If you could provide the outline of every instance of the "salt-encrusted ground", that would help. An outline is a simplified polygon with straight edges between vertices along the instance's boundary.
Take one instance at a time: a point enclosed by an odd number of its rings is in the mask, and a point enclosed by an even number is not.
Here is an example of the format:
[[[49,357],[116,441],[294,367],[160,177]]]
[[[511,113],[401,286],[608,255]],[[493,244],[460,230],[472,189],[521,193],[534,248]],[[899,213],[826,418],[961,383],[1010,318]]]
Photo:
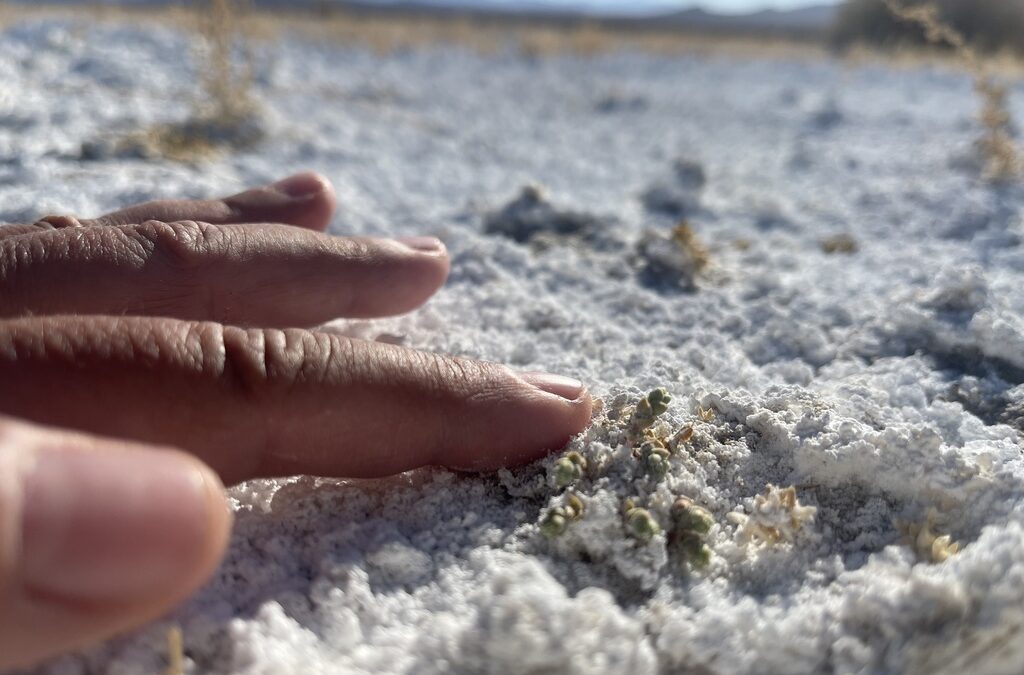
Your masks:
[[[254,150],[196,166],[132,159],[78,160],[83,142],[186,117],[191,104],[187,41],[172,32],[51,23],[14,26],[0,40],[0,218],[15,221],[59,210],[89,214],[155,196],[207,196],[312,167],[335,180],[343,206],[332,227],[336,233],[439,234],[453,253],[453,274],[445,291],[423,311],[398,320],[341,327],[355,336],[401,338],[405,344],[580,376],[610,408],[661,384],[674,396],[663,431],[695,426],[660,484],[643,472],[613,424],[603,418],[575,445],[590,465],[576,487],[587,512],[551,542],[538,533],[537,522],[563,498],[548,477],[552,462],[512,474],[475,478],[436,472],[359,485],[307,479],[254,483],[236,489],[237,525],[229,557],[211,585],[167,621],[82,655],[60,659],[39,673],[159,672],[169,625],[181,624],[191,669],[204,673],[572,673],[1021,672],[1024,668],[1024,462],[1018,430],[1024,428],[1024,192],[985,186],[972,165],[974,99],[967,78],[946,72],[850,68],[835,63],[761,62],[626,55],[528,60],[512,54],[484,57],[451,48],[383,57],[295,40],[260,50],[256,74],[273,138]],[[660,534],[643,546],[625,532],[620,501],[633,496],[666,528],[674,495],[690,496],[714,515],[707,571],[682,573]],[[800,504],[817,507],[816,516],[783,545],[743,544],[734,520],[768,484],[796,487]],[[964,544],[964,550],[940,565],[921,561],[895,522],[922,523],[934,508],[934,530]],[[675,221],[670,211],[686,213],[711,262],[690,289],[690,269],[665,237]],[[826,254],[821,241],[842,234],[853,238],[857,252]],[[528,183],[546,187],[511,205]]]

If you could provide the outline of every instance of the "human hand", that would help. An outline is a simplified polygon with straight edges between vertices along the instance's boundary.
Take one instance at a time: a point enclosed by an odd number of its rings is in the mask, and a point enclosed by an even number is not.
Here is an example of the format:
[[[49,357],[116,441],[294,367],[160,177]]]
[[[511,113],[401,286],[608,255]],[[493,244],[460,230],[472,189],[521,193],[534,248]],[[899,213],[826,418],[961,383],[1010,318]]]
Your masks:
[[[479,472],[525,462],[562,445],[589,422],[591,400],[581,384],[563,377],[515,374],[503,366],[441,356],[304,329],[336,317],[373,317],[409,311],[424,302],[446,279],[449,258],[442,243],[429,237],[405,241],[340,238],[322,234],[336,205],[332,187],[319,175],[300,174],[280,183],[220,201],[158,202],[137,206],[90,221],[54,216],[33,225],[0,226],[0,593],[0,669],[24,665],[104,638],[160,615],[196,589],[215,568],[227,544],[231,520],[222,486],[258,477],[306,474],[346,477],[381,477],[429,464]]]

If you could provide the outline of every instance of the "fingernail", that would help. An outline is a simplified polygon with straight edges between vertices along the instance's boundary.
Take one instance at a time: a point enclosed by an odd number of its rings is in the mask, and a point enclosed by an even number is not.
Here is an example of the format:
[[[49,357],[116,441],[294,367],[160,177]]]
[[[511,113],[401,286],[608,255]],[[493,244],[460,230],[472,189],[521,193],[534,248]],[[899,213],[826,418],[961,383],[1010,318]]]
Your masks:
[[[25,485],[22,519],[22,555],[26,585],[34,593],[68,602],[130,602],[163,595],[192,577],[197,563],[207,555],[212,509],[220,507],[218,479],[203,465],[175,452],[152,450],[124,451],[73,451],[57,449],[40,451]]]
[[[276,191],[280,192],[294,199],[299,199],[306,198],[320,193],[324,191],[325,187],[323,178],[317,174],[313,173],[301,173],[289,177],[273,184],[270,187]]]
[[[521,378],[535,387],[547,393],[558,396],[570,401],[574,401],[580,397],[584,389],[583,383],[573,378],[541,372],[519,374]]]
[[[423,252],[437,252],[443,249],[444,245],[438,238],[434,237],[417,236],[415,237],[398,237],[396,241],[412,249]]]

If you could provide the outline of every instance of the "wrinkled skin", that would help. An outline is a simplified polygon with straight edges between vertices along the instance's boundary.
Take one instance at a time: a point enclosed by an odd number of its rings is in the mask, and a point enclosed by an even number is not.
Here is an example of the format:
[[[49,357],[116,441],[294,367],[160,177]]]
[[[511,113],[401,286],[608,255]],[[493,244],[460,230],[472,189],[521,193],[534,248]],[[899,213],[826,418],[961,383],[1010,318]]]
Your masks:
[[[196,589],[214,570],[226,547],[232,521],[222,487],[252,478],[304,474],[345,477],[380,477],[431,464],[476,472],[527,462],[561,446],[588,423],[592,403],[581,382],[546,374],[515,374],[506,367],[356,340],[310,328],[335,317],[377,317],[410,311],[425,302],[445,281],[450,263],[442,242],[428,237],[394,240],[334,237],[323,233],[336,207],[333,187],[317,174],[299,174],[279,183],[221,200],[148,203],[90,220],[55,215],[33,224],[0,226],[0,670],[24,665],[103,639],[162,614]]]

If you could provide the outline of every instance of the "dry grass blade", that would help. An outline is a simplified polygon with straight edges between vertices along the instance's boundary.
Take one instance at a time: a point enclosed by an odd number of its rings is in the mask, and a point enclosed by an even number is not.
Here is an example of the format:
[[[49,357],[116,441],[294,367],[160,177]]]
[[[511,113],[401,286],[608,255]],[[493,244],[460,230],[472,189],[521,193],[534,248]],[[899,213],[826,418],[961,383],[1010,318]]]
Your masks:
[[[979,116],[984,132],[979,144],[981,153],[986,163],[984,174],[986,178],[998,181],[1010,180],[1024,173],[1024,164],[1021,153],[1014,143],[1012,131],[1012,118],[1009,108],[1006,86],[998,82],[987,72],[983,61],[964,35],[944,21],[933,4],[905,5],[902,0],[881,0],[896,17],[923,27],[928,42],[953,47],[957,57],[972,74],[976,92],[982,100],[982,108]]]
[[[246,7],[243,0],[206,0],[206,10],[198,13],[198,30],[201,63],[200,76],[204,99],[200,105],[206,108],[203,113],[221,118],[234,119],[243,118],[253,111],[251,58],[246,54],[242,66],[236,66],[234,58],[236,47],[245,52],[243,19]]]
[[[264,135],[258,103],[253,94],[252,57],[245,39],[247,33],[246,16],[247,0],[196,0],[194,29],[197,35],[196,58],[199,87],[193,113],[185,122],[157,126],[129,143],[143,147],[143,155],[153,154],[175,160],[189,162],[214,154],[222,147],[243,148],[258,142]]]
[[[196,35],[195,56],[197,88],[191,114],[183,121],[161,123],[117,139],[100,139],[83,143],[81,157],[87,160],[101,160],[111,157],[151,160],[161,158],[190,163],[206,159],[225,149],[236,150],[244,149],[261,141],[267,134],[266,118],[254,94],[253,59],[247,41],[250,25],[247,14],[248,0],[193,0],[190,13],[168,10],[157,15],[164,21],[180,25]]]
[[[183,638],[181,628],[176,625],[169,629],[167,636],[168,648],[168,665],[163,674],[164,675],[184,675],[184,659]]]
[[[906,21],[915,23],[924,28],[927,40],[934,44],[947,44],[972,61],[977,61],[976,53],[960,32],[942,21],[937,7],[928,4],[912,6],[902,4],[902,0],[883,0],[890,11],[897,17]]]

